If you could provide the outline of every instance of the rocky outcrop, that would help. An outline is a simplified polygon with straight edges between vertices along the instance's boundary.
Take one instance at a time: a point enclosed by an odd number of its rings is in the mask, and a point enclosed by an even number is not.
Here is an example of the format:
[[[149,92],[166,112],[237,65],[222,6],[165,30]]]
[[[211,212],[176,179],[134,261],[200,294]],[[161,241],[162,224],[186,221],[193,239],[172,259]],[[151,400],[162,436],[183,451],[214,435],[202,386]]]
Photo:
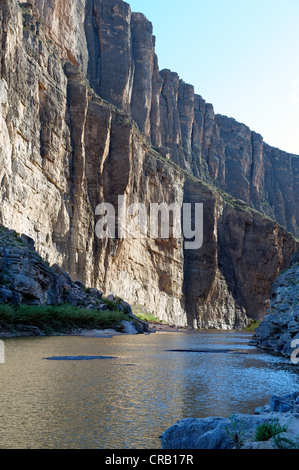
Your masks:
[[[289,269],[282,273],[273,284],[271,289],[270,306],[268,314],[256,330],[251,344],[255,344],[259,347],[270,350],[290,358],[299,345],[299,252],[292,259]],[[298,364],[298,358],[295,353],[295,364]]]
[[[127,313],[123,322],[123,332],[131,334],[148,332],[148,324],[133,315],[130,305],[124,301],[111,295],[104,299],[102,292],[95,288],[88,288],[80,281],[73,281],[65,271],[56,264],[51,266],[41,258],[35,249],[33,240],[23,234],[20,236],[15,232],[0,225],[0,317],[7,304],[17,307],[21,305],[44,306],[58,306],[63,304],[86,310],[96,310],[100,311],[113,310]],[[16,325],[20,331],[27,334],[39,334],[38,329],[35,325],[29,325],[27,329],[24,325]],[[3,325],[0,318],[0,337],[3,333]]]
[[[197,176],[208,179],[206,169],[216,165],[217,159],[210,149],[223,150],[223,140],[212,109],[171,71],[159,72],[151,25],[142,14],[131,14],[129,6],[121,1],[55,2],[33,1],[33,9],[27,4],[20,7],[15,0],[0,0],[0,39],[2,44],[0,66],[0,168],[1,200],[0,223],[32,238],[38,252],[50,265],[56,264],[88,287],[93,286],[106,294],[113,293],[133,304],[143,305],[160,319],[181,326],[228,328],[242,328],[248,317],[261,318],[266,314],[271,283],[288,264],[299,244],[276,222],[261,215],[245,203],[196,178],[182,169],[195,167],[187,154],[203,138],[203,148],[199,147],[201,166]],[[95,215],[97,205],[103,202],[112,204],[118,216],[118,196],[124,196],[126,206],[134,202],[142,202],[148,211],[150,203],[204,203],[204,245],[197,250],[185,250],[185,237],[155,238],[123,238],[117,233],[114,239],[98,239],[95,232],[99,217]],[[86,42],[81,37],[83,23]]]
[[[73,282],[69,275],[57,265],[49,266],[34,249],[34,244],[33,240],[24,235],[19,236],[13,231],[0,226],[0,265],[1,269],[0,288],[0,303],[35,305],[56,305],[64,303],[69,303],[75,306],[81,306],[93,308],[100,310],[107,310],[107,305],[101,301],[103,293],[96,289],[90,289],[87,291],[84,285],[79,281]]]
[[[298,436],[299,428],[299,392],[281,397],[272,396],[270,404],[256,410],[256,415],[236,414],[227,418],[211,417],[200,419],[189,418],[180,420],[171,427],[162,433],[161,438],[162,449],[180,449],[184,450],[203,449],[299,449],[299,443]]]

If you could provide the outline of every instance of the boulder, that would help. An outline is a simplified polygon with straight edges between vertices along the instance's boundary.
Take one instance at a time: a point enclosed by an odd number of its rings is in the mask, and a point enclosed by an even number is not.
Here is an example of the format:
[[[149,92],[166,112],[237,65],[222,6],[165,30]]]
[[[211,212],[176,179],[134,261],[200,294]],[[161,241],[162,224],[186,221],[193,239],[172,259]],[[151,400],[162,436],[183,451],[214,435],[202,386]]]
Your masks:
[[[12,299],[13,297],[13,292],[11,290],[7,289],[4,287],[0,287],[0,302],[6,303]]]
[[[136,328],[133,323],[124,320],[121,322],[123,326],[123,331],[124,333],[133,335],[138,334],[138,332]]]
[[[101,299],[102,295],[103,297],[103,292],[102,292],[95,288],[90,288],[89,290],[89,294],[92,296],[98,298],[96,299]]]
[[[249,439],[253,440],[256,429],[260,424],[271,421],[269,415],[265,420],[265,416],[237,414],[226,418],[212,417],[200,419],[190,418],[180,420],[173,426],[164,432],[161,436],[161,444],[163,449],[233,449],[236,447],[241,448],[242,444]]]
[[[113,294],[109,294],[106,298],[108,301],[115,302],[115,298]]]

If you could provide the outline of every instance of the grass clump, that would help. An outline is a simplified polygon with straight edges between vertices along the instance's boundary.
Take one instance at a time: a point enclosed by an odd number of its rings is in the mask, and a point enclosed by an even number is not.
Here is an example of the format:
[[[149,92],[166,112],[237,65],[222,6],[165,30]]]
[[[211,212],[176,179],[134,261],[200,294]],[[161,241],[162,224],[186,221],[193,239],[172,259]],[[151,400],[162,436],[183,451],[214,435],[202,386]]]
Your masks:
[[[106,305],[107,305],[109,309],[117,308],[117,302],[115,302],[103,297],[101,297],[101,302]]]
[[[271,422],[262,424],[257,427],[255,437],[255,441],[259,442],[264,441],[266,441],[278,435],[279,434],[287,431],[287,427],[285,426],[281,426],[278,421],[279,420],[274,420]]]
[[[241,449],[244,443],[245,435],[245,424],[241,420],[237,419],[235,415],[231,416],[233,417],[230,417],[231,424],[230,426],[226,428],[226,433],[229,438],[230,438],[234,445],[235,449]]]
[[[251,320],[249,324],[250,325],[247,325],[244,329],[244,331],[250,332],[254,332],[256,328],[260,325],[261,321],[257,320]]]
[[[282,436],[277,435],[273,437],[275,444],[278,449],[299,449],[299,443],[292,440]]]
[[[132,313],[138,318],[143,321],[149,322],[160,323],[165,323],[165,322],[159,319],[152,314],[146,310],[146,308],[141,305],[137,304],[131,307],[132,309]]]
[[[11,329],[17,325],[36,326],[43,332],[64,332],[76,329],[90,328],[95,329],[114,328],[119,330],[122,329],[121,321],[128,319],[126,314],[119,310],[108,310],[102,311],[94,309],[89,310],[82,308],[75,307],[69,304],[53,306],[32,306],[28,305],[12,306],[4,304],[0,304],[0,326]]]

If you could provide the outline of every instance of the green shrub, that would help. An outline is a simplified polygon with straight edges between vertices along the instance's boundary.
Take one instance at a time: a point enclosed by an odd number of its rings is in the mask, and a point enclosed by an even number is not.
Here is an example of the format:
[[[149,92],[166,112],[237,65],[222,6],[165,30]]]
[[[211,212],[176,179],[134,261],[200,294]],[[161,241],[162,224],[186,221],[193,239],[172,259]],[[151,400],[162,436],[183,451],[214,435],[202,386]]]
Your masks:
[[[13,321],[13,307],[9,305],[5,304],[0,304],[0,321],[2,322],[9,323]]]
[[[101,302],[105,304],[109,309],[113,309],[117,308],[117,303],[103,297],[101,297]]]
[[[255,322],[255,320],[251,320],[249,324],[250,325],[247,325],[244,329],[244,331],[250,332],[254,332],[256,328],[260,325],[261,321],[256,320]]]
[[[165,323],[165,322],[157,317],[155,317],[152,313],[148,312],[146,308],[144,306],[137,304],[131,306],[132,310],[132,313],[138,318],[143,321],[149,322],[160,323]]]
[[[279,420],[274,420],[271,422],[262,424],[257,427],[255,437],[255,441],[266,441],[279,434],[287,431],[287,427],[285,426],[281,426],[278,421]]]
[[[68,304],[53,306],[38,306],[22,305],[14,307],[8,305],[0,304],[0,322],[9,326],[18,324],[22,324],[32,326],[36,326],[42,330],[47,332],[52,331],[64,331],[76,328],[96,328],[100,329],[107,328],[121,328],[121,321],[128,319],[125,313],[117,309],[104,311],[100,311],[95,309],[89,310],[81,308]]]

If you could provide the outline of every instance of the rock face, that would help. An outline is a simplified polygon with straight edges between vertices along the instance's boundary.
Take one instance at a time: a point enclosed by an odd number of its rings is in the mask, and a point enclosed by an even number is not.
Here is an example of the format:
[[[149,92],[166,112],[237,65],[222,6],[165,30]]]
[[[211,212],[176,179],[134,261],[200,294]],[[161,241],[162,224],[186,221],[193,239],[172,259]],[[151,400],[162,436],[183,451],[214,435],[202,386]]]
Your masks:
[[[293,199],[298,196],[295,180],[297,158],[264,146],[261,138],[252,136],[245,126],[214,115],[213,109],[173,72],[159,71],[151,25],[141,13],[132,14],[128,5],[120,0],[32,1],[32,6],[20,5],[14,0],[0,0],[0,38],[2,46],[0,54],[0,223],[32,238],[39,254],[49,263],[61,266],[71,277],[108,294],[112,292],[133,304],[137,302],[165,321],[182,326],[229,328],[241,328],[250,318],[263,318],[266,312],[271,284],[288,264],[298,245],[292,236],[275,221],[264,217],[247,204],[258,206],[252,195],[255,190],[267,198],[275,190],[268,212],[291,230],[297,224]],[[124,196],[126,207],[135,202],[143,203],[147,210],[147,223],[150,204],[202,203],[204,207],[204,242],[202,248],[186,251],[184,236],[168,238],[123,238],[117,233],[114,239],[98,239],[95,232],[99,217],[95,215],[97,206],[103,202],[112,204],[118,214],[118,196]],[[244,200],[240,201],[217,189],[216,184]],[[264,176],[270,179],[268,190],[264,184]],[[273,201],[281,193],[279,208]],[[284,198],[288,201],[288,217],[285,209]],[[277,155],[277,169],[272,170]],[[214,177],[214,184],[206,183]]]
[[[37,20],[45,26],[47,35],[58,47],[64,59],[81,66],[84,73],[86,73],[89,60],[86,37],[84,29],[84,23],[86,15],[86,0],[33,0],[29,2],[20,3],[28,13],[33,15]]]
[[[298,156],[287,154],[264,143],[262,137],[245,126],[226,116],[215,115],[212,105],[205,102],[203,98],[195,93],[193,86],[185,83],[176,73],[169,70],[159,71],[155,51],[155,40],[150,22],[141,13],[131,13],[129,5],[119,0],[78,0],[74,2],[46,2],[42,0],[33,0],[34,15],[43,20],[51,36],[62,50],[65,58],[75,60],[87,74],[91,84],[98,94],[131,116],[159,151],[169,153],[174,161],[202,178],[214,180],[218,186],[263,212],[273,217],[290,231],[298,235],[298,224],[299,168]],[[70,16],[73,20],[71,28],[69,24]],[[81,31],[84,22],[85,34]]]
[[[216,185],[265,214],[273,218],[295,235],[299,236],[299,157],[279,150],[264,143],[262,136],[252,131],[245,125],[225,116],[215,114],[212,106],[196,93],[193,86],[186,83],[174,72],[167,70],[159,71],[152,25],[142,13],[132,13],[129,5],[121,0],[76,0],[72,2],[59,0],[32,0],[34,16],[43,21],[50,36],[61,50],[64,58],[78,65],[87,75],[91,85],[100,96],[116,106],[135,120],[139,128],[162,154],[171,155],[172,160],[195,175],[208,181],[213,180]]]
[[[192,251],[185,251],[186,296],[188,304],[189,319],[192,313],[198,327],[216,325],[218,317],[223,324],[217,326],[223,328],[225,324],[232,324],[228,319],[234,311],[235,325],[241,325],[244,312],[252,319],[262,319],[269,306],[269,295],[264,293],[270,292],[271,285],[276,279],[278,256],[283,258],[288,257],[289,244],[288,237],[279,225],[274,228],[272,220],[265,219],[258,213],[245,210],[243,206],[224,204],[197,183],[187,181],[186,197],[188,201],[197,200],[204,195],[204,205],[206,215],[204,219],[204,242],[202,250]],[[278,246],[282,250],[278,255]]]
[[[291,355],[299,345],[299,253],[293,256],[291,264],[289,268],[279,276],[273,284],[271,289],[270,306],[268,313],[264,320],[255,331],[255,334],[252,343],[262,348],[268,349],[290,358]],[[296,363],[298,363],[298,357],[296,356]],[[292,346],[293,341],[297,343]]]
[[[162,449],[183,449],[187,450],[198,449],[273,449],[286,448],[284,449],[298,448],[299,444],[298,436],[299,426],[299,392],[281,397],[272,396],[270,404],[256,410],[256,415],[235,414],[227,418],[211,417],[201,419],[189,418],[180,420],[160,435],[161,441]],[[264,436],[258,437],[256,432],[263,427],[268,426],[276,429],[277,434],[272,437],[264,432]]]

